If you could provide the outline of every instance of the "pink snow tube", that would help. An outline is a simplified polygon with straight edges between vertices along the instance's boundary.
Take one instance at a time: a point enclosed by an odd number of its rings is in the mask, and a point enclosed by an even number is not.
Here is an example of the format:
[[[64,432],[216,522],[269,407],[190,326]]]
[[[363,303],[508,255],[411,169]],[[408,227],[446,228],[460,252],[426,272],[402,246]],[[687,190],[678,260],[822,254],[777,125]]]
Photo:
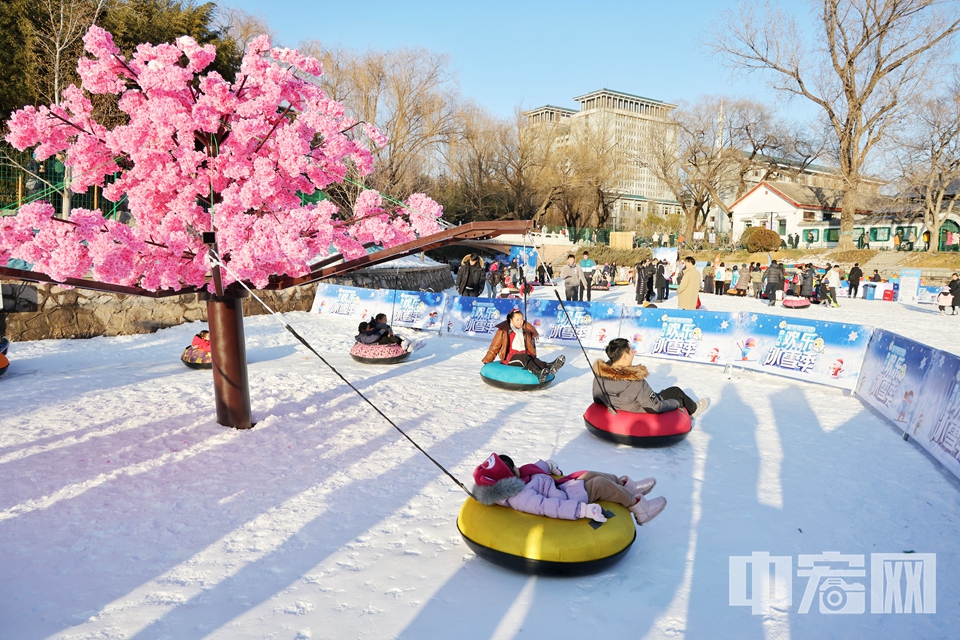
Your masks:
[[[588,408],[583,416],[586,426],[591,433],[601,438],[621,444],[638,447],[655,447],[669,445],[684,439],[692,428],[691,417],[684,408],[659,414],[651,413],[636,413],[619,410],[616,414],[610,413],[605,405],[594,402]]]
[[[786,308],[793,308],[800,309],[807,308],[811,306],[809,299],[803,298],[787,298],[782,301],[782,306]]]
[[[392,364],[400,362],[411,356],[409,352],[399,345],[394,344],[382,345],[378,344],[368,345],[356,342],[349,352],[353,359],[359,362],[369,364]]]

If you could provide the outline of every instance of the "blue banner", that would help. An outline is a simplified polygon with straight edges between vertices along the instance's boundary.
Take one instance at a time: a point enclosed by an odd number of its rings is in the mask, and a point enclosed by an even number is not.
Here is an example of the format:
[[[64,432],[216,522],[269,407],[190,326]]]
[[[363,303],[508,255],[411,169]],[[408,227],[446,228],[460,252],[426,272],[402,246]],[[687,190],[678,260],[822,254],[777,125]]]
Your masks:
[[[629,340],[637,354],[659,357],[680,359],[702,363],[723,364],[740,357],[741,349],[737,343],[736,324],[738,315],[733,313],[633,307],[624,307],[621,321],[620,336]]]
[[[444,316],[444,328],[443,333],[447,334],[480,337],[492,336],[497,330],[497,324],[506,321],[507,313],[516,308],[522,310],[523,304],[520,300],[497,298],[458,296],[451,296],[448,300]]]
[[[392,310],[395,291],[385,289],[372,289],[324,284],[319,284],[310,313],[337,316],[363,320],[380,313],[385,313],[388,317],[388,323],[392,323]]]
[[[869,326],[800,319],[796,318],[743,312],[737,324],[738,344],[742,351],[740,360],[734,364],[756,370],[849,389],[855,388],[864,357],[873,329]]]
[[[874,335],[864,360],[856,393],[863,401],[872,406],[904,430],[911,423],[919,395],[934,354],[933,348],[879,328]]]
[[[874,407],[907,434],[913,438],[956,475],[960,478],[960,358],[885,330],[877,330],[868,348],[856,393],[866,403]]]
[[[577,346],[577,337],[585,347],[603,349],[609,341],[619,335],[622,309],[622,305],[614,303],[568,301],[563,303],[564,309],[557,300],[528,300],[527,307],[528,319],[537,329],[542,343]]]
[[[447,294],[443,293],[403,291],[397,291],[393,307],[394,311],[391,325],[398,327],[407,327],[425,330],[440,330],[446,305]]]

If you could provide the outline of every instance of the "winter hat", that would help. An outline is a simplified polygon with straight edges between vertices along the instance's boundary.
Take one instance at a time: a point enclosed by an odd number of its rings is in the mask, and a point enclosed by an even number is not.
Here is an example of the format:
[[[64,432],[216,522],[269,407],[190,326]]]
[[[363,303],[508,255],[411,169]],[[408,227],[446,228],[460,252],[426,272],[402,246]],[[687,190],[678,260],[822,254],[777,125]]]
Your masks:
[[[481,486],[492,486],[498,481],[507,478],[515,477],[510,468],[497,454],[493,453],[481,464],[474,471],[473,476],[475,483]]]

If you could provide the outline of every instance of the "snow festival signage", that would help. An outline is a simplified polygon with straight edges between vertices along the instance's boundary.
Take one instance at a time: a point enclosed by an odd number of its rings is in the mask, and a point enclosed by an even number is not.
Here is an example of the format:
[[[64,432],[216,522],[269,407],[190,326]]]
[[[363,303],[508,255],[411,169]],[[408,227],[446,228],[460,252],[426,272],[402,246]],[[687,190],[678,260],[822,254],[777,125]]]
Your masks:
[[[732,359],[731,363],[751,369],[849,389],[854,389],[873,329],[867,326],[807,320],[743,312],[737,322],[737,345],[741,350],[740,357]]]
[[[960,478],[960,358],[884,330],[878,330],[870,344],[862,368],[857,394],[862,400],[875,408],[917,441]]]
[[[320,284],[317,289],[311,312],[316,314],[354,318],[359,320],[368,319],[373,315],[384,313],[388,315],[388,322],[393,322],[390,317],[394,299],[394,290],[371,289],[344,286]]]
[[[447,306],[443,317],[444,333],[477,337],[485,337],[496,332],[498,324],[505,321],[508,313],[515,308],[522,309],[522,301],[512,299],[492,298],[481,298],[465,296],[453,296],[448,299]]]
[[[916,303],[918,300],[918,292],[920,287],[921,275],[921,270],[917,269],[902,269],[900,274],[898,302]]]
[[[447,298],[445,293],[402,291],[396,291],[394,299],[392,325],[399,327],[407,327],[425,330],[440,330]]]
[[[735,331],[737,314],[730,313],[632,307],[624,307],[621,321],[620,336],[629,340],[634,350],[640,355],[680,359],[701,363],[724,364],[739,353]]]
[[[603,349],[608,342],[619,334],[622,309],[622,305],[598,302],[565,302],[566,315],[558,300],[537,300],[527,301],[527,319],[537,330],[540,335],[539,341],[543,343],[576,346],[578,337],[585,347]]]

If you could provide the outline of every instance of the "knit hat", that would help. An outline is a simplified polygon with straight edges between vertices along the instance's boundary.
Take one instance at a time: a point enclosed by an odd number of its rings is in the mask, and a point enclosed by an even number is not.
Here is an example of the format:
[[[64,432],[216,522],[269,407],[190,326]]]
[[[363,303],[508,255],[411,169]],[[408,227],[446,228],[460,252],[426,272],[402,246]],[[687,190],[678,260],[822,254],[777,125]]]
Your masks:
[[[481,464],[474,470],[473,477],[476,484],[482,486],[492,486],[498,481],[506,478],[515,477],[510,468],[497,454],[493,453]]]

